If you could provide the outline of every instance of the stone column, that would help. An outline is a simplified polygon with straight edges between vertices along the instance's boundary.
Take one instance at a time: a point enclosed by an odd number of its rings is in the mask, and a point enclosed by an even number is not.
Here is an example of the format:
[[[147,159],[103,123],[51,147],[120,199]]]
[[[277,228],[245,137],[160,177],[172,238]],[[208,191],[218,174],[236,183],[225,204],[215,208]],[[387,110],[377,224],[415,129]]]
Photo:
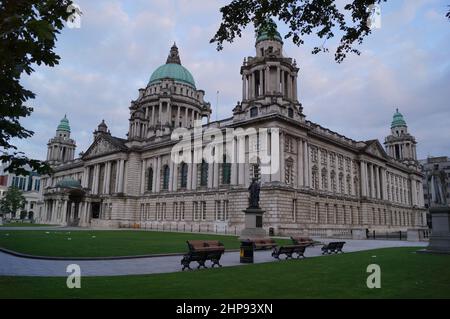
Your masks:
[[[281,71],[280,66],[277,66],[277,76],[276,80],[277,80],[276,84],[276,88],[275,92],[279,93],[280,91],[281,74]]]
[[[122,160],[122,158],[119,162],[119,171],[118,182],[119,180],[118,191],[120,193],[122,193],[124,189],[124,168],[125,160]]]
[[[424,201],[423,186],[421,181],[419,181],[417,185],[419,193],[418,204],[419,207],[423,207],[424,205]]]
[[[310,187],[309,170],[309,155],[308,144],[306,140],[304,141],[303,142],[303,156],[304,180],[304,184],[306,187]]]
[[[383,200],[387,200],[388,198],[387,193],[388,189],[387,191],[386,175],[386,171],[385,168],[381,168],[381,176],[382,192],[382,196]]]
[[[279,145],[280,151],[279,149],[280,167],[280,177],[279,181],[283,183],[286,183],[285,174],[285,157],[284,153],[285,147],[285,134],[284,132],[280,132],[280,141]]]
[[[195,165],[191,162],[186,164],[188,165],[187,179],[187,190],[191,190],[192,188],[192,173],[193,165]]]
[[[62,212],[61,221],[63,221],[67,220],[67,206],[68,202],[69,201],[65,200],[63,205]]]
[[[156,157],[153,157],[151,160],[152,168],[153,172],[152,185],[152,193],[155,193],[156,191],[156,183],[157,165],[157,161]]]
[[[297,188],[299,188],[302,186],[304,186],[304,174],[303,155],[303,141],[300,139],[298,139],[297,142]]]
[[[213,187],[216,188],[220,187],[219,186],[219,163],[215,162],[214,163],[213,165],[214,169],[214,174],[213,172],[214,178]]]
[[[258,96],[262,96],[264,94],[263,83],[263,69],[259,69],[259,83],[258,92]]]
[[[174,163],[171,159],[169,162],[169,180],[168,191],[172,191],[173,189],[174,172]]]
[[[99,192],[99,164],[96,164],[94,167],[94,171],[93,188],[93,192],[94,194],[98,194]]]
[[[175,123],[175,127],[181,127],[180,122],[180,106],[177,106],[177,115]]]
[[[185,128],[188,128],[189,127],[188,116],[188,109],[189,111],[188,107],[185,107],[185,110],[184,123]]]
[[[242,75],[242,100],[246,100],[247,87],[246,86],[246,76],[245,71]]]
[[[146,160],[142,160],[141,163],[141,194],[144,194],[145,190],[145,188],[146,180],[145,182],[146,176]]]
[[[377,166],[374,167],[375,171],[375,175],[376,189],[376,198],[379,199],[380,199],[380,179],[379,169],[381,169]]]
[[[264,79],[264,88],[265,86],[264,93],[267,94],[268,94],[270,90],[269,86],[270,80],[269,82],[270,76],[270,70],[268,66],[266,66],[264,70],[265,74]]]
[[[367,195],[367,178],[366,163],[362,161],[360,163],[360,171],[361,179],[360,177],[361,183],[361,196],[366,197]]]
[[[195,190],[197,189],[197,168],[198,164],[194,161],[193,160],[192,167],[192,174],[191,179],[192,185],[192,189]]]
[[[237,152],[237,145],[236,140],[233,136],[233,138],[231,141],[232,145],[231,167],[231,176],[230,181],[231,179],[231,185],[235,185],[238,184],[238,173]]]
[[[212,163],[208,163],[208,188],[212,188],[213,187],[213,183],[214,175],[213,177],[214,164]]]
[[[153,174],[156,174],[155,185],[155,192],[160,192],[160,188],[161,170],[161,156],[159,156],[157,157],[157,161],[156,172]]]
[[[103,193],[105,194],[109,194],[109,188],[111,172],[111,162],[107,162],[105,165],[105,176],[104,180]]]

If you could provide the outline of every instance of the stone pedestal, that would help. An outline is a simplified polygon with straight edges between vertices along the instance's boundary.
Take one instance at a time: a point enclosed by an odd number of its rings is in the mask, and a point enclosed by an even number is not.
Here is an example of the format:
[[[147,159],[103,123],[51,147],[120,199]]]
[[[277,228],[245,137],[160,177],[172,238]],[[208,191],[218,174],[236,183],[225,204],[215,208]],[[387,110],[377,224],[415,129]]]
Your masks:
[[[419,252],[436,253],[443,253],[450,254],[450,207],[434,207],[430,208],[430,212],[432,219],[432,232],[429,241],[429,246],[424,250]]]
[[[3,219],[1,215],[0,218],[0,226],[3,225]]]
[[[267,232],[262,228],[263,224],[263,214],[265,211],[259,208],[248,208],[242,211],[245,213],[245,227],[241,234],[240,239],[249,239],[265,237]]]
[[[362,240],[367,239],[367,236],[366,229],[353,229],[352,232],[352,239],[357,240]]]

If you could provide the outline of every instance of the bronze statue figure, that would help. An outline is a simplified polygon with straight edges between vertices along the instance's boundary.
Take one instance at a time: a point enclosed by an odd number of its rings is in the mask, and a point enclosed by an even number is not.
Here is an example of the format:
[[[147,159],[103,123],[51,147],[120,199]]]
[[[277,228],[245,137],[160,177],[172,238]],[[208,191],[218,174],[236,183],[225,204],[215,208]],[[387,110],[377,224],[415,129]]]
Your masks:
[[[432,199],[431,204],[434,206],[443,206],[447,205],[447,188],[448,186],[447,175],[444,170],[439,170],[438,166],[436,165],[430,176],[428,180],[430,186],[431,198]]]
[[[257,180],[257,178],[253,178],[251,183],[248,189],[249,191],[250,196],[249,201],[249,208],[261,208],[259,207],[260,191],[260,184]]]

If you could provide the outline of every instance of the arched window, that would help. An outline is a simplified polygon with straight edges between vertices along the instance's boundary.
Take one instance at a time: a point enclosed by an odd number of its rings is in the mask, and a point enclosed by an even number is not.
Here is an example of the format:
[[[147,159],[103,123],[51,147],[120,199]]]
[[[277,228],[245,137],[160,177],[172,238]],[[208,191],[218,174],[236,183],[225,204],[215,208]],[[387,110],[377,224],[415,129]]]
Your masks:
[[[188,169],[188,165],[186,163],[182,163],[181,166],[181,183],[180,187],[182,188],[186,188],[187,186],[187,181]]]
[[[330,177],[331,179],[331,187],[333,193],[334,191],[334,194],[337,190],[336,177],[336,175],[335,171],[331,171]]]
[[[350,196],[352,193],[352,189],[351,176],[349,175],[348,174],[346,178],[347,188],[347,192]]]
[[[231,181],[231,164],[227,162],[227,160],[226,155],[223,156],[222,171],[222,183],[225,185],[229,185]]]
[[[169,186],[169,181],[170,169],[168,165],[164,165],[163,170],[163,185],[162,189],[164,190],[168,190]]]
[[[290,156],[286,161],[285,164],[285,183],[289,185],[291,185],[294,183],[293,172],[293,167],[294,162]]]
[[[343,194],[344,194],[344,180],[343,173],[340,173],[339,176],[339,192]]]
[[[327,171],[324,167],[321,172],[321,176],[322,188],[323,190],[327,190],[328,188],[328,186]]]
[[[206,187],[208,183],[208,171],[209,167],[208,163],[204,160],[202,160],[202,162],[200,166],[200,186],[204,186]]]
[[[319,178],[318,169],[315,165],[312,169],[312,188],[315,189],[319,189]]]
[[[294,116],[294,110],[291,108],[289,108],[288,111],[288,116],[291,118],[295,117]]]
[[[151,167],[147,169],[147,191],[152,191],[153,187],[153,170]]]

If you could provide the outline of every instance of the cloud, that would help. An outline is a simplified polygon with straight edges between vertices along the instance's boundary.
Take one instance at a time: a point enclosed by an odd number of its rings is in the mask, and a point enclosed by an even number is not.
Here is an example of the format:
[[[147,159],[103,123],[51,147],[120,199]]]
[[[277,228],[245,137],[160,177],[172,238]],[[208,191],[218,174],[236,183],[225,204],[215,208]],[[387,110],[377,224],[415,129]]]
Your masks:
[[[207,99],[216,111],[216,91],[220,91],[218,119],[231,116],[231,110],[241,98],[241,80],[240,69],[244,57],[254,54],[254,29],[250,26],[244,30],[243,37],[224,47],[219,53],[209,42],[220,24],[221,15],[219,9],[229,1],[177,0],[96,1],[76,0],[83,12],[81,29],[65,29],[59,37],[56,50],[61,57],[61,64],[53,68],[36,67],[37,72],[23,79],[24,85],[37,93],[37,99],[28,103],[35,107],[35,112],[23,124],[37,133],[33,138],[17,141],[17,145],[33,158],[45,159],[47,142],[52,137],[61,118],[67,113],[72,129],[72,136],[77,142],[77,152],[85,151],[92,141],[92,132],[103,118],[115,136],[125,137],[128,127],[130,101],[136,98],[139,88],[145,87],[153,70],[165,62],[170,47],[175,40],[180,50],[182,62],[192,73],[199,89],[205,89]],[[335,64],[332,54],[311,55],[310,50],[317,44],[317,40],[308,38],[304,46],[299,49],[286,39],[284,49],[285,55],[295,58],[299,67],[299,96],[308,119],[358,140],[377,138],[383,141],[388,132],[395,107],[400,108],[408,123],[410,132],[417,137],[419,157],[448,154],[450,130],[447,125],[450,119],[448,82],[450,84],[450,32],[447,21],[439,17],[445,14],[446,1],[429,0],[411,1],[387,1],[382,8],[382,28],[374,31],[361,47],[362,56],[349,56],[343,64]],[[285,26],[280,26],[280,31],[286,31]]]

